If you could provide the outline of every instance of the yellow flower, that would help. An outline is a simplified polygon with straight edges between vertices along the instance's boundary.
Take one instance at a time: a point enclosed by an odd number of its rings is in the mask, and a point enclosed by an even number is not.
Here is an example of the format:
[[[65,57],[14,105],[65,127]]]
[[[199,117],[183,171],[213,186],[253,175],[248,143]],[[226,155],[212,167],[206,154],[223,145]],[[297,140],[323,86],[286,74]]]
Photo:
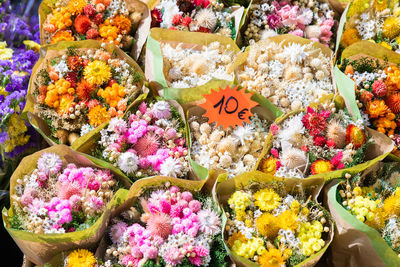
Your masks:
[[[8,96],[7,95],[9,94],[7,93],[9,92],[5,91],[5,87],[0,87],[0,95]]]
[[[399,215],[400,213],[400,197],[397,193],[397,195],[393,195],[385,199],[383,205],[384,214],[388,217],[395,215]]]
[[[383,24],[383,30],[382,28],[383,37],[390,38],[388,39],[393,39],[397,37],[400,33],[400,18],[391,16],[386,18]]]
[[[361,41],[361,38],[359,34],[357,29],[353,28],[349,28],[343,32],[341,39],[341,44],[346,47],[351,45],[356,42]]]
[[[89,120],[89,124],[95,127],[97,127],[104,123],[105,122],[109,121],[111,118],[106,108],[101,106],[102,105],[98,105],[92,108],[91,108],[87,115]]]
[[[5,42],[0,42],[0,60],[7,60],[12,59],[13,53],[13,49],[7,48],[6,49],[7,43]]]
[[[37,43],[31,40],[24,40],[23,42],[26,48],[30,50],[32,50],[38,53],[40,49],[40,44]]]
[[[387,8],[388,8],[388,0],[374,0],[373,3],[373,5],[374,9],[380,12]]]
[[[237,191],[229,198],[228,203],[233,210],[234,210],[236,217],[236,219],[242,221],[246,215],[245,211],[247,207],[251,205],[251,199],[250,195],[244,192],[240,191]]]
[[[67,6],[67,10],[72,14],[75,14],[82,13],[82,12],[84,8],[87,4],[87,1],[85,0],[70,0]]]
[[[276,208],[280,205],[281,197],[271,189],[266,188],[256,192],[253,197],[257,200],[253,203],[257,206],[262,210],[265,211],[271,211]]]
[[[296,200],[292,201],[292,202],[290,206],[291,210],[296,214],[298,214],[300,211],[300,203]]]
[[[294,231],[297,229],[298,225],[297,220],[298,218],[296,214],[291,210],[287,210],[283,212],[278,216],[279,223],[279,227],[282,229],[289,229],[293,231]]]
[[[300,248],[305,256],[308,256],[321,250],[325,244],[325,242],[321,237],[323,229],[323,228],[322,224],[318,221],[314,221],[312,224],[308,222],[300,224],[300,229],[298,237],[301,243],[300,244]]]
[[[244,242],[239,239],[235,240],[233,245],[231,248],[232,252],[240,256],[248,259],[252,259],[256,253],[259,255],[263,254],[266,250],[263,244],[265,244],[264,243],[263,239],[254,237],[249,240],[247,238]]]
[[[277,235],[280,228],[278,218],[269,213],[263,213],[261,216],[256,219],[256,226],[259,233],[263,236],[268,238],[269,239],[274,240]]]
[[[4,146],[5,152],[9,152],[13,151],[15,147],[24,145],[25,144],[29,141],[30,136],[24,134],[27,132],[27,128],[25,122],[20,116],[15,113],[11,115],[11,116],[7,126],[8,128],[8,139],[5,141]]]
[[[70,253],[67,259],[67,267],[92,267],[96,265],[96,260],[92,252],[89,251],[85,249],[79,249]]]
[[[110,66],[105,63],[105,62],[97,60],[95,60],[91,62],[84,68],[84,74],[85,80],[86,80],[92,85],[100,85],[104,83],[110,79],[111,77],[111,70]]]
[[[258,263],[263,267],[275,267],[273,266],[279,267],[284,265],[285,263],[285,259],[282,254],[281,251],[275,248],[270,248],[269,250],[264,252],[258,260]]]
[[[361,14],[363,11],[369,7],[369,0],[354,0],[350,5],[347,14],[347,18],[353,17],[353,16],[357,14]]]

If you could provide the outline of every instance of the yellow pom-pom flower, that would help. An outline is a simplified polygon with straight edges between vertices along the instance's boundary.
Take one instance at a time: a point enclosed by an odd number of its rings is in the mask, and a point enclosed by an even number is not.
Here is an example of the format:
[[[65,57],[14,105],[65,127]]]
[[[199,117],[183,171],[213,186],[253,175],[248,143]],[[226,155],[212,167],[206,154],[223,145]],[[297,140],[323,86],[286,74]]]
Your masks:
[[[288,229],[294,231],[296,230],[298,226],[298,221],[297,223],[298,218],[296,214],[291,210],[287,210],[283,212],[278,216],[279,223],[279,227],[282,229]]]
[[[281,201],[281,198],[274,190],[266,188],[258,191],[254,194],[254,198],[257,200],[253,203],[257,206],[262,210],[265,211],[271,211],[279,206]]]
[[[280,228],[279,223],[278,217],[275,216],[269,213],[263,213],[261,216],[256,219],[256,226],[259,233],[263,236],[273,240],[277,235]]]
[[[391,16],[386,18],[383,24],[382,32],[384,37],[386,38],[393,39],[397,37],[400,33],[400,18]]]
[[[248,239],[244,242],[238,239],[234,241],[234,243],[232,247],[231,248],[232,252],[240,256],[248,259],[252,259],[255,255],[256,254],[260,255],[264,253],[266,250],[264,246],[264,241],[260,238],[256,238],[254,237],[249,240]]]
[[[110,66],[105,63],[105,62],[97,60],[95,60],[91,62],[84,68],[84,74],[85,80],[89,82],[92,85],[100,85],[108,81],[111,77],[111,70]]]
[[[304,223],[301,223],[298,237],[301,243],[300,248],[305,256],[309,256],[321,250],[325,244],[325,242],[321,237],[323,229],[323,225],[318,221],[314,221],[312,224],[308,222]]]
[[[285,263],[285,259],[281,251],[275,248],[270,248],[269,250],[264,252],[258,260],[258,263],[263,267],[279,267],[284,265]]]
[[[241,191],[237,191],[229,198],[228,203],[233,210],[235,211],[237,221],[238,220],[244,220],[244,218],[246,214],[245,212],[246,208],[252,204],[250,195]]]
[[[67,267],[94,267],[97,263],[93,253],[85,249],[79,249],[70,253],[66,261],[67,263]]]
[[[89,110],[88,114],[89,124],[95,127],[97,127],[106,122],[110,120],[110,116],[106,108],[100,105],[97,105]]]

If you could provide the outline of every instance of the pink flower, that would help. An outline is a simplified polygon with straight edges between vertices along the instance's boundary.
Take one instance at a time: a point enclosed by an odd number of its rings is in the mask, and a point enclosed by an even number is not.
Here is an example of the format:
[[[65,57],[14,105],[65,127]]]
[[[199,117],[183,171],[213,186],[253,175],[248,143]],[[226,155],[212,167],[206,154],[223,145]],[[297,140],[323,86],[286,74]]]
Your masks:
[[[330,27],[332,27],[334,24],[334,19],[330,18],[325,20],[320,24],[322,25],[326,25]]]
[[[147,104],[144,102],[142,102],[139,106],[139,111],[143,114],[145,114],[147,111]]]
[[[101,184],[100,183],[97,179],[91,179],[88,183],[88,189],[96,191],[99,189]]]
[[[297,15],[298,10],[298,6],[297,5],[293,6],[285,5],[287,6],[283,6],[279,11],[278,9],[277,13],[281,18],[282,19],[281,23],[285,26],[296,26],[298,22],[297,21],[298,13]]]
[[[210,2],[209,0],[193,0],[195,1],[191,1],[193,2],[195,6],[199,6],[203,8],[207,8],[209,6]]]
[[[200,210],[202,206],[201,202],[200,202],[197,200],[193,200],[189,202],[189,207],[192,211],[196,213],[196,212],[200,211]]]
[[[337,169],[340,164],[341,167],[341,161],[343,157],[343,153],[344,152],[340,151],[331,159],[331,164],[335,166]],[[344,167],[343,165],[342,169]]]
[[[93,209],[98,210],[103,208],[104,202],[99,198],[95,196],[91,196],[88,200],[89,204]]]
[[[221,221],[217,213],[211,210],[206,209],[198,212],[197,217],[199,225],[199,230],[203,233],[214,236],[215,235],[220,233],[221,231]]]
[[[288,33],[299,37],[303,37],[304,33],[301,29],[297,29],[293,31],[291,31]]]
[[[166,119],[170,117],[171,115],[171,108],[168,102],[162,100],[154,103],[151,109],[151,113],[153,114],[156,119]]]
[[[129,254],[125,256],[122,259],[122,261],[123,265],[128,266],[130,261],[131,262],[132,262],[134,266],[137,266],[137,263],[141,260],[138,258],[136,258]]]
[[[170,247],[165,254],[164,260],[168,265],[172,265],[172,266],[180,264],[184,257],[184,255],[180,252],[179,248],[174,247]]]
[[[110,231],[110,237],[112,241],[114,244],[119,242],[121,237],[122,237],[124,233],[127,229],[127,224],[121,221],[120,221],[115,224],[111,226]]]
[[[326,141],[326,146],[327,144],[328,148],[335,148],[336,146],[336,144],[334,140],[333,139],[329,139]]]
[[[322,136],[320,135],[318,135],[314,137],[314,145],[317,146],[323,147],[326,143],[326,139]]]
[[[189,257],[189,261],[192,262],[190,263],[196,266],[201,266],[202,264],[202,259],[198,256],[194,256],[196,257]]]
[[[273,124],[270,126],[270,130],[272,134],[272,135],[276,135],[279,130],[279,126],[275,124]]]
[[[209,253],[208,249],[202,246],[195,246],[194,248],[194,252],[195,252],[197,256],[204,257],[208,255]]]
[[[178,217],[178,218],[181,217],[182,210],[183,210],[181,206],[177,205],[172,205],[174,206],[171,206],[170,212],[170,216],[171,218]]]
[[[192,193],[188,191],[185,191],[181,193],[181,198],[186,201],[189,202],[193,199],[193,197]]]
[[[169,190],[171,193],[175,193],[175,194],[179,192],[180,190],[180,188],[176,186],[171,186],[169,189]]]
[[[156,247],[152,246],[151,246],[145,251],[144,256],[149,259],[153,259],[157,258],[158,254],[158,249]]]
[[[58,197],[61,199],[65,199],[69,200],[72,196],[76,195],[77,196],[81,196],[82,192],[80,185],[77,183],[66,183],[68,184],[58,186]]]
[[[163,199],[164,200],[160,200],[159,206],[160,205],[161,212],[168,214],[170,213],[171,208],[171,204],[167,201]]]
[[[176,138],[176,134],[177,134],[176,130],[173,128],[168,128],[164,133],[164,137],[168,140],[172,140]]]
[[[161,212],[159,207],[157,207],[159,206],[153,203],[147,203],[147,209],[148,209],[150,213],[156,214]]]
[[[386,86],[384,82],[380,80],[375,80],[373,84],[372,85],[373,92],[376,96],[380,97],[384,97],[386,94],[387,90]]]
[[[173,16],[172,23],[174,25],[179,25],[181,23],[182,19],[183,18],[181,14],[177,14]]]
[[[279,153],[277,149],[275,148],[271,148],[270,152],[272,156],[273,155],[275,158],[279,158]]]
[[[304,9],[303,9],[302,13],[298,16],[297,20],[299,24],[305,25],[309,25],[312,21],[313,17],[313,13],[310,9],[306,8]]]
[[[46,174],[47,175],[53,175],[57,173],[61,170],[62,165],[62,161],[60,157],[57,154],[53,153],[43,153],[37,162],[37,166],[40,172],[42,172]]]
[[[172,232],[172,228],[171,221],[168,215],[161,213],[159,214],[152,214],[148,220],[146,229],[152,234],[150,235],[156,236],[156,235],[160,236],[164,239],[167,239],[168,237]]]
[[[303,145],[301,148],[301,150],[303,150],[305,152],[309,152],[310,150],[308,146],[307,145]]]
[[[131,255],[136,258],[143,258],[143,253],[141,252],[140,247],[136,246],[133,246],[131,249]]]
[[[197,223],[193,223],[192,227],[191,227],[185,231],[189,236],[195,237],[197,234],[199,229],[199,225]]]
[[[36,190],[32,188],[28,187],[24,190],[23,196],[22,194],[21,199],[20,201],[23,206],[27,206],[31,204],[32,203],[34,198],[37,194]]]

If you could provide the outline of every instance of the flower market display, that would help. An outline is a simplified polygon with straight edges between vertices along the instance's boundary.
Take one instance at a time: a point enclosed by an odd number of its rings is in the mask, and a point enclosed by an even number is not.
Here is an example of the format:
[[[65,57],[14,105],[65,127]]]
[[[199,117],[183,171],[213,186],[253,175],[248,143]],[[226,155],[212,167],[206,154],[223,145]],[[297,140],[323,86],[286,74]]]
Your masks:
[[[112,266],[117,263],[121,266],[155,266],[225,266],[225,260],[226,252],[223,246],[221,236],[221,218],[211,197],[207,196],[200,192],[188,190],[175,185],[173,180],[164,182],[161,186],[144,186],[143,191],[133,206],[118,217],[113,219],[113,223],[108,230],[111,245],[107,247],[105,254],[105,266]]]
[[[94,156],[104,159],[118,167],[125,174],[129,177],[135,179],[158,175],[181,178],[186,177],[189,171],[188,156],[188,150],[186,146],[185,133],[185,123],[183,111],[179,110],[170,103],[164,100],[144,101],[135,109],[132,109],[132,114],[125,119],[121,118],[112,118],[107,127],[100,131],[99,147],[96,147],[93,152]]]
[[[66,49],[57,50],[58,46],[48,47],[46,55],[38,64],[36,71],[33,75],[35,81],[31,84],[30,93],[34,103],[34,108],[33,112],[46,121],[51,130],[51,137],[56,139],[61,144],[72,143],[78,138],[82,128],[86,132],[97,127],[115,117],[122,116],[127,108],[141,91],[143,82],[143,76],[140,69],[131,59],[118,56],[118,49],[111,45],[101,44],[96,41],[80,41],[80,48],[74,48],[72,44]],[[89,42],[89,48],[85,48],[85,42]]]
[[[0,198],[4,230],[22,252],[25,266],[147,267],[234,266],[280,267],[285,266],[400,266],[399,210],[400,146],[400,36],[400,6],[397,0],[352,0],[344,11],[345,0],[257,1],[235,0],[26,0],[20,1],[0,0]]]
[[[216,127],[216,123],[209,124],[200,114],[194,110],[189,110],[189,120],[192,142],[190,150],[192,159],[205,168],[210,169],[223,169],[227,171],[230,177],[240,174],[244,172],[253,170],[261,153],[267,134],[267,130],[270,123],[266,120],[261,118],[256,114],[250,119],[250,124],[246,123],[242,126],[231,127],[224,129],[220,126]]]
[[[182,43],[175,45],[168,43],[161,44],[163,59],[163,72],[169,87],[176,88],[188,88],[203,85],[213,79],[227,80],[232,82],[234,79],[234,73],[231,72],[229,68],[236,56],[235,52],[231,50],[226,46],[218,42],[213,42],[208,45],[201,46],[196,48],[185,48],[185,45]]]
[[[193,1],[189,0],[162,0],[151,10],[151,16],[152,20],[151,27],[158,27],[175,30],[197,32],[214,33],[235,39],[237,33],[235,15],[233,12],[236,9],[232,7],[226,7],[222,1],[218,0],[197,0]]]
[[[111,173],[107,171],[89,167],[79,167],[74,164],[69,164],[63,167],[63,163],[60,157],[54,153],[43,153],[37,162],[37,168],[27,175],[18,179],[15,189],[15,193],[10,197],[15,201],[14,210],[16,216],[12,218],[14,226],[18,226],[17,230],[26,230],[35,233],[62,233],[78,231],[85,229],[91,226],[102,213],[110,199],[112,198],[116,181]]]
[[[218,189],[219,199],[223,201],[225,211],[228,217],[225,227],[225,242],[232,254],[235,264],[248,265],[256,263],[260,266],[299,266],[306,260],[312,260],[321,256],[330,242],[333,228],[330,215],[315,199],[324,182],[320,179],[304,181],[294,179],[270,181],[266,176],[256,172],[250,172],[234,178],[232,182],[228,180],[220,184]],[[238,183],[235,187],[234,183]]]
[[[356,97],[359,102],[358,106],[367,125],[388,136],[394,141],[397,148],[400,148],[400,132],[398,126],[400,108],[400,85],[397,80],[400,74],[400,70],[397,65],[391,65],[377,61],[376,59],[366,57],[357,60],[347,61],[342,64],[341,68],[347,76],[353,80],[357,86],[356,93]]]
[[[272,136],[268,150],[258,169],[279,177],[291,177],[304,178],[309,176],[333,171],[351,167],[364,162],[366,155],[366,149],[373,141],[364,127],[360,122],[354,122],[348,115],[345,110],[340,109],[336,113],[333,102],[329,107],[322,107],[316,108],[308,107],[305,111],[292,113],[288,115],[278,123],[271,125],[270,132]]]
[[[370,40],[389,49],[398,52],[399,50],[400,39],[398,38],[400,35],[400,7],[398,1],[362,0],[354,0],[349,6],[347,13],[342,16],[346,16],[346,20],[340,42],[340,43],[344,48],[362,40]]]
[[[280,36],[270,38],[267,40],[261,41],[249,47],[246,60],[240,64],[236,71],[236,76],[241,86],[246,87],[249,91],[254,91],[262,95],[279,108],[285,112],[304,108],[315,101],[324,96],[335,93],[335,89],[332,82],[331,65],[332,52],[328,49],[313,42],[298,38],[291,37],[286,35],[287,40],[293,41],[286,41]]]
[[[301,37],[307,38],[314,41],[319,42],[333,49],[335,42],[337,22],[335,19],[336,14],[327,2],[321,1],[280,1],[263,0],[259,1],[253,1],[248,12],[248,24],[244,29],[244,35],[245,43],[257,42],[279,34],[292,34]]]
[[[51,12],[42,11],[44,16],[41,26],[42,37],[42,44],[54,44],[61,41],[77,41],[81,40],[92,39],[114,44],[118,46],[129,53],[132,51],[135,41],[136,33],[145,13],[145,7],[141,2],[134,0],[65,0],[61,1],[44,1],[42,4],[42,10],[50,9]]]

